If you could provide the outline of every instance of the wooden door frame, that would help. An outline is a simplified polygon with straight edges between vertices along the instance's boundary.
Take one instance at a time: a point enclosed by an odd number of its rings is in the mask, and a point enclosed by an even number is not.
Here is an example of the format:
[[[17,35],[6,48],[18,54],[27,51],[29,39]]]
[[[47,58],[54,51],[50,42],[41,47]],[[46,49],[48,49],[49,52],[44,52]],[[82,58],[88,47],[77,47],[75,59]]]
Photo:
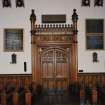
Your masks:
[[[45,46],[43,43],[43,47],[38,44],[39,45],[35,44],[32,44],[32,80],[36,82],[36,83],[40,83],[40,79],[38,74],[40,70],[39,69],[39,64],[38,60],[39,62],[38,58],[39,60],[38,48],[48,47],[51,48],[49,47],[54,47],[55,45],[54,44],[49,46],[49,42],[47,45],[45,42]],[[69,45],[69,50],[70,48],[70,54],[69,52],[71,62],[70,63],[70,68],[69,66],[70,69],[69,73],[70,71],[70,76],[69,76],[70,78],[70,82],[73,82],[77,81],[77,52],[76,47],[77,43],[72,43],[74,44]],[[67,47],[68,45],[64,45],[63,47]],[[56,46],[59,46],[59,44],[57,45],[56,43]],[[61,44],[60,46],[62,46]]]

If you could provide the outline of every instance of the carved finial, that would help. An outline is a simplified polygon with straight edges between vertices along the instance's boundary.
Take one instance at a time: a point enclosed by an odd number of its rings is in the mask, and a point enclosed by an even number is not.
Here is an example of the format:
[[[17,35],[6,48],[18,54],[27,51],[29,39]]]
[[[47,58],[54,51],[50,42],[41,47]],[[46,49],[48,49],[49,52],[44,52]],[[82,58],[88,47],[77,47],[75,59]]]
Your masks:
[[[34,12],[34,9],[32,9],[32,12],[30,18],[31,21],[36,21],[36,16]]]
[[[36,16],[34,12],[34,9],[32,9],[32,12],[30,16],[31,26],[31,35],[34,35],[35,33],[35,28]]]
[[[75,22],[77,22],[78,18],[78,16],[76,12],[76,9],[73,9],[72,21]]]
[[[73,31],[76,35],[78,31],[77,28],[77,24],[78,16],[76,12],[76,9],[73,9],[72,22],[73,20]]]

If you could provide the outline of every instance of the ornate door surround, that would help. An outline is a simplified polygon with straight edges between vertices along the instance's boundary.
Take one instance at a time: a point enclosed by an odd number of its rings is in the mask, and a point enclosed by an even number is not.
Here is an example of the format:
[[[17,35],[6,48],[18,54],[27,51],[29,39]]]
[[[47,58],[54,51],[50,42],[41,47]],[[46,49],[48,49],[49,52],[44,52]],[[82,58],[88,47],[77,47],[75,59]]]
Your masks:
[[[64,56],[61,55],[64,54],[66,55],[66,64],[65,68],[67,67],[67,71],[68,72],[65,72],[67,78],[66,84],[70,84],[68,83],[77,81],[77,24],[78,16],[76,12],[76,10],[75,8],[72,17],[73,24],[54,24],[36,25],[36,17],[34,13],[34,10],[32,10],[32,13],[30,17],[31,23],[31,43],[32,61],[32,77],[33,81],[34,81],[39,84],[43,85],[43,82],[42,82],[45,78],[45,80],[49,79],[50,83],[51,83],[51,82],[49,78],[51,77],[46,73],[46,75],[44,78],[44,74],[41,74],[43,69],[42,68],[46,67],[50,68],[50,71],[51,72],[51,70],[54,71],[54,76],[52,72],[51,74],[54,82],[55,81],[57,80],[57,76],[60,77],[61,75],[62,79],[66,80],[66,79],[63,78],[63,76],[66,76],[62,74],[56,74],[56,70],[57,70],[60,72],[56,67],[56,66],[59,68],[57,62],[65,62],[62,60],[60,61],[61,57],[63,59]],[[67,55],[66,54],[64,50],[66,49]],[[52,84],[57,83],[57,82],[52,83]],[[50,84],[50,89],[52,85]],[[63,68],[64,68],[64,64],[63,63]],[[62,70],[66,70],[66,69],[62,69]],[[47,66],[44,65],[48,64],[47,65]],[[54,85],[54,86],[58,86],[56,85]],[[45,55],[48,54],[50,55]],[[46,59],[45,61],[43,60]],[[69,48],[69,52],[68,50]],[[48,69],[44,69],[46,70]],[[62,52],[64,53],[61,53]],[[46,63],[43,63],[44,62]]]

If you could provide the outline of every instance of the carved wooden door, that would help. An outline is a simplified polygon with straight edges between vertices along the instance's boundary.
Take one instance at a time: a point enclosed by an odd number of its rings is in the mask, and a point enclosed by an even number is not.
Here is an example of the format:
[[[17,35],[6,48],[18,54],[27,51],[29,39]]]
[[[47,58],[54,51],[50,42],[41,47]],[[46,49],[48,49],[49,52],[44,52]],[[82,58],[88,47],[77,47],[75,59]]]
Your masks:
[[[41,72],[42,84],[44,87],[45,88],[49,90],[65,90],[67,88],[69,80],[69,65],[70,67],[69,62],[68,49],[67,49],[51,48],[46,50],[45,51],[44,49],[40,55],[41,64],[40,68],[41,66]]]

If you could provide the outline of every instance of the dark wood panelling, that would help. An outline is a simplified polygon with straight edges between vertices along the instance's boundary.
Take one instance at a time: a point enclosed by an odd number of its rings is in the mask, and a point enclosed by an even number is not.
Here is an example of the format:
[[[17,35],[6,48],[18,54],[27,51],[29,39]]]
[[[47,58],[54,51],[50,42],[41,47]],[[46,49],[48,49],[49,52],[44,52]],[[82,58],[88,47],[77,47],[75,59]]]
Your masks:
[[[1,90],[4,86],[5,87],[6,84],[9,83],[13,83],[13,85],[16,85],[17,88],[20,83],[21,82],[24,86],[26,89],[27,89],[29,85],[32,81],[32,77],[31,74],[0,74],[0,86]]]
[[[98,83],[102,85],[105,84],[105,73],[78,73],[78,81],[81,83],[95,84]],[[32,81],[32,75],[30,74],[0,74],[0,85],[6,84],[6,82],[11,81],[17,81],[18,83],[19,80],[23,81],[24,84],[29,85]]]
[[[32,95],[31,90],[28,89],[35,89],[36,92],[37,88],[35,88],[39,85],[36,86],[36,82],[32,82],[32,75],[30,74],[0,74],[0,104],[3,105],[7,105],[8,101],[7,100],[8,97],[10,101],[10,98],[12,95],[13,105],[18,105],[18,103],[22,101],[26,103],[26,105],[31,105],[32,97],[31,97]],[[92,92],[90,98],[91,96],[92,102],[97,102],[96,98],[97,96],[97,91],[96,89],[97,83],[102,89],[104,85],[105,87],[105,73],[78,73],[78,78],[77,82],[73,83],[73,85],[71,85],[74,89],[72,90],[75,90],[75,86],[78,87],[76,86],[81,86],[86,87],[84,86],[89,86],[89,88],[90,88]],[[19,89],[20,82],[21,80],[23,87],[24,85],[23,93],[19,93],[18,89]],[[81,97],[85,98],[84,97],[84,93],[81,93],[82,92],[83,92],[85,88],[80,88],[80,98]],[[101,89],[100,92],[101,90],[100,94],[102,98],[104,97],[103,93],[104,93]],[[18,97],[23,94],[24,96],[22,100]],[[7,92],[6,89],[6,88],[11,90],[12,91]],[[15,86],[15,89],[14,89],[10,86]],[[31,87],[31,88],[28,87],[32,86]],[[12,89],[12,90],[10,89],[11,87]],[[95,98],[95,99],[92,98],[96,97]],[[69,91],[71,91],[70,89]],[[38,88],[39,90],[39,87]]]
[[[86,84],[90,85],[95,86],[99,84],[101,86],[105,85],[105,73],[78,73],[78,81],[83,84]]]

